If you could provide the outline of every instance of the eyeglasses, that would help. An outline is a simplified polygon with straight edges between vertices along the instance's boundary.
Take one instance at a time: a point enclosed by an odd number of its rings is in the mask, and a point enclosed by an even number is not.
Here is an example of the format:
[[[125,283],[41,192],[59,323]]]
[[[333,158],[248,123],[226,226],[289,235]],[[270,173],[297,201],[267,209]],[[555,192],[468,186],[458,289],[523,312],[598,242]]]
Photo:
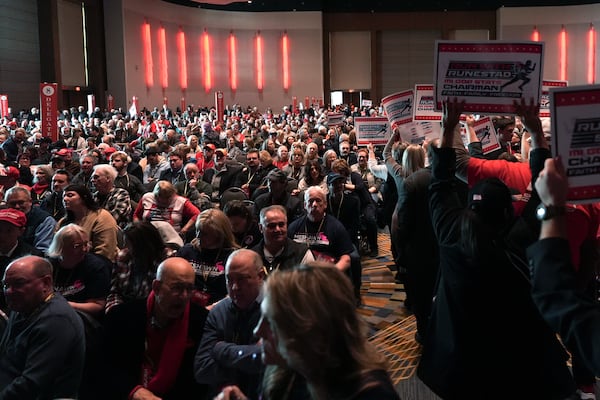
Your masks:
[[[30,201],[28,200],[10,200],[12,201],[7,201],[6,203],[9,208],[15,208],[18,206],[22,206],[28,202]]]
[[[248,156],[247,161],[254,160],[258,160],[258,157],[249,157]]]
[[[99,175],[92,175],[91,178],[91,180],[97,180],[103,176]]]
[[[195,287],[194,284],[184,283],[175,283],[171,285],[165,284],[167,283],[162,282],[162,284],[166,286],[172,293],[176,295],[180,295],[186,292],[190,294],[194,291]]]
[[[1,281],[1,286],[3,290],[7,290],[10,288],[15,289],[13,290],[18,290],[32,283],[45,277],[46,276],[41,276],[43,277],[37,277],[29,280],[21,279],[17,280],[13,282]]]

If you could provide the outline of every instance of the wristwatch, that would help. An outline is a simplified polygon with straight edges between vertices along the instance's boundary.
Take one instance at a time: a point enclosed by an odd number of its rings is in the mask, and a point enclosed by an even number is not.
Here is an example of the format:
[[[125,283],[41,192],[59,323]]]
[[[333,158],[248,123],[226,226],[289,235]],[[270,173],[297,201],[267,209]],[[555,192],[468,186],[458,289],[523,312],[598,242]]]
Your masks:
[[[538,220],[542,221],[551,219],[557,216],[561,216],[566,214],[566,206],[553,206],[551,205],[547,206],[540,202],[536,209],[536,216]]]

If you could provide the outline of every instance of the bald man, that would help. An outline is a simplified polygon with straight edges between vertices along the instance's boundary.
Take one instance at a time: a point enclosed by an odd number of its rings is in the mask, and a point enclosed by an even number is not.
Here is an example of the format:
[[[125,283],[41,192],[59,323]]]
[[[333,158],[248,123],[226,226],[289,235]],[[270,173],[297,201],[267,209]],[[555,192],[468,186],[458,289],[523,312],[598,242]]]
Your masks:
[[[228,296],[213,306],[207,319],[202,340],[195,357],[195,376],[198,381],[211,386],[210,398],[218,394],[224,385],[236,385],[251,398],[258,398],[260,377],[264,369],[260,356],[261,352],[258,340],[253,331],[261,316],[260,305],[262,298],[262,288],[265,276],[262,259],[258,253],[247,249],[239,249],[230,254],[225,265],[225,271]]]
[[[191,394],[197,398],[202,398],[206,390],[194,380],[192,370],[195,351],[202,335],[207,310],[190,302],[195,279],[195,273],[190,263],[183,258],[171,257],[162,262],[157,269],[157,275],[152,284],[152,290],[148,298],[124,303],[110,310],[105,319],[107,369],[111,375],[107,382],[106,398],[129,398],[133,400],[176,399],[186,398]]]
[[[36,399],[77,398],[84,365],[85,349],[84,327],[80,318],[64,298],[53,290],[52,266],[46,259],[36,256],[25,256],[15,260],[8,265],[3,277],[2,285],[7,303],[11,311],[7,326],[0,341],[0,399]]]

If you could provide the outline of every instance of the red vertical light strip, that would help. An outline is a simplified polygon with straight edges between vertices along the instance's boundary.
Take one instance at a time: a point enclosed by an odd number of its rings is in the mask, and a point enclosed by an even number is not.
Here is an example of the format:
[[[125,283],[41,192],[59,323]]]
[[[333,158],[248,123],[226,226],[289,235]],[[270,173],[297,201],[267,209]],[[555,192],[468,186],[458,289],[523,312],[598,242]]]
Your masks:
[[[588,33],[588,66],[587,64],[588,72],[588,84],[595,84],[596,56],[596,32],[592,23],[590,26]]]
[[[181,88],[184,92],[187,88],[188,83],[187,70],[186,40],[185,33],[180,27],[177,37],[178,56],[179,62],[179,82]]]
[[[232,31],[229,37],[229,68],[230,88],[233,92],[237,90],[237,47],[236,38]]]
[[[290,81],[289,74],[289,44],[287,32],[284,32],[282,39],[282,54],[283,76],[283,88],[286,92],[289,88]]]
[[[559,52],[560,56],[559,65],[559,75],[561,80],[567,80],[567,34],[565,28],[563,24],[559,37]]]
[[[256,63],[256,79],[257,89],[261,92],[264,88],[263,63],[263,45],[262,38],[259,31],[256,36],[255,41]]]
[[[168,86],[168,68],[167,61],[166,38],[166,33],[164,27],[159,27],[158,41],[160,60],[160,69],[161,83],[162,89],[166,89]]]
[[[205,91],[208,92],[211,90],[212,86],[211,56],[210,42],[210,38],[207,31],[205,30],[202,36],[202,46],[203,64],[204,76],[203,78]]]
[[[153,77],[153,70],[152,51],[151,28],[149,23],[145,22],[142,27],[142,34],[143,46],[145,69],[145,80],[147,88],[151,88],[154,84]]]
[[[539,42],[540,40],[540,34],[536,26],[535,25],[531,36],[531,40],[535,42]]]

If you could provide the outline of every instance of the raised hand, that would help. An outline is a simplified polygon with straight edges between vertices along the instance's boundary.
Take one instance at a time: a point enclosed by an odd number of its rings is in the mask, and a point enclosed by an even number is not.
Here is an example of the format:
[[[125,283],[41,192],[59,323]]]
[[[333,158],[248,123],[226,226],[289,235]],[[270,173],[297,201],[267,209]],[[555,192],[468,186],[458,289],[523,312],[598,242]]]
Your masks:
[[[568,190],[568,183],[563,164],[560,157],[555,158],[549,158],[545,160],[544,168],[540,173],[535,183],[535,187],[543,204],[557,206],[565,206]]]
[[[460,120],[460,116],[464,109],[465,101],[463,100],[459,102],[456,97],[452,100],[446,99],[443,103],[443,111],[444,119],[443,117],[444,124],[444,128],[448,128],[453,129],[458,124]]]
[[[526,103],[525,99],[521,99],[520,102],[514,99],[513,103],[516,109],[516,114],[520,116],[525,127],[530,133],[535,134],[542,134],[543,132],[541,121],[539,117],[539,111],[540,105],[532,97],[529,104]]]

